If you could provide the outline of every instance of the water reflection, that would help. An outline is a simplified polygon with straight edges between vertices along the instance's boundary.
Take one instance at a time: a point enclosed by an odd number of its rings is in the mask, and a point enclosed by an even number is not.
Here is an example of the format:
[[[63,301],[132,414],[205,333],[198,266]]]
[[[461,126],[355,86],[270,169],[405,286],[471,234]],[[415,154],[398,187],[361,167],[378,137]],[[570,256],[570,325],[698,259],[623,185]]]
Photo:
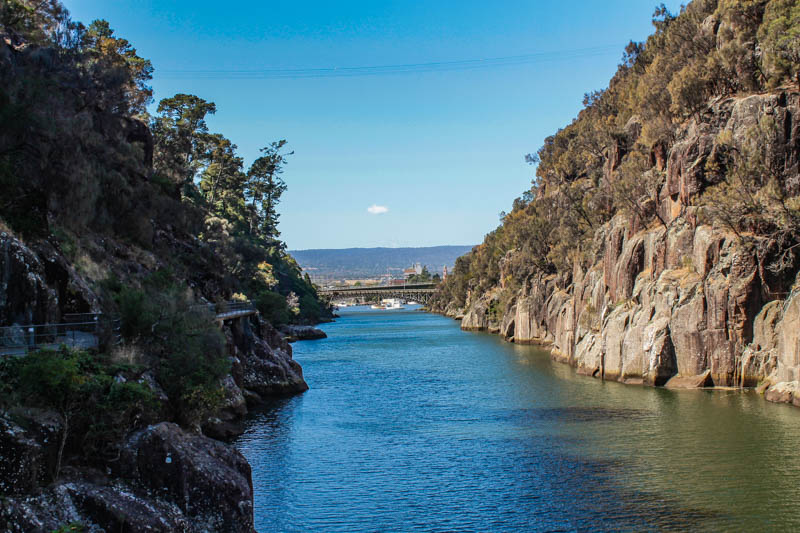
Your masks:
[[[798,506],[800,464],[795,450],[800,434],[800,410],[768,404],[755,395],[736,392],[671,391],[623,385],[577,376],[567,366],[553,363],[545,352],[534,347],[509,345],[490,335],[464,333],[449,319],[420,313],[347,311],[339,322],[325,326],[329,339],[296,344],[295,356],[302,364],[312,389],[300,397],[277,402],[253,415],[246,434],[236,443],[253,465],[257,526],[260,531],[511,530],[673,530],[790,529],[799,527]]]

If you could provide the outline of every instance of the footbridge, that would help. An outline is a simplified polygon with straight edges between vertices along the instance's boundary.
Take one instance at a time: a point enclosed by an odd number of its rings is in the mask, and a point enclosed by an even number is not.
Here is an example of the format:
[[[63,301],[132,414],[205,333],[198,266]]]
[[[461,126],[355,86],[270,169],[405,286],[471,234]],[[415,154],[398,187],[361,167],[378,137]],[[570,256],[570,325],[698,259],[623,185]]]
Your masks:
[[[356,299],[364,301],[376,301],[388,298],[399,298],[409,300],[414,300],[422,303],[427,304],[436,291],[437,283],[420,283],[418,284],[392,285],[382,286],[334,287],[321,289],[318,291],[319,295],[331,301],[347,299]]]

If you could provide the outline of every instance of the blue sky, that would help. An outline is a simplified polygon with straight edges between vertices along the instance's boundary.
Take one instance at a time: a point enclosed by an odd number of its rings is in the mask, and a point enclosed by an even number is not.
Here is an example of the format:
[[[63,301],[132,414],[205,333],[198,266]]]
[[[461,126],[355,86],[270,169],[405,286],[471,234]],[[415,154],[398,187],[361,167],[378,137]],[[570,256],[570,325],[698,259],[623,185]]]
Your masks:
[[[475,244],[498,225],[498,214],[529,186],[534,169],[524,162],[524,154],[538,150],[544,138],[570,122],[580,109],[583,93],[606,86],[629,39],[642,40],[651,32],[650,20],[655,4],[645,0],[481,1],[340,1],[64,0],[76,20],[86,22],[105,17],[119,35],[131,41],[141,55],[153,61],[156,100],[184,91],[217,103],[218,114],[208,120],[210,128],[231,138],[248,164],[268,142],[285,138],[294,152],[283,175],[289,187],[280,206],[282,234],[290,249]],[[541,53],[546,56],[529,64],[465,70],[301,79],[237,79],[237,75],[194,76],[181,71],[227,71],[353,67],[494,58]],[[565,57],[565,52],[600,47],[599,51]],[[676,11],[680,2],[669,1],[666,6]]]

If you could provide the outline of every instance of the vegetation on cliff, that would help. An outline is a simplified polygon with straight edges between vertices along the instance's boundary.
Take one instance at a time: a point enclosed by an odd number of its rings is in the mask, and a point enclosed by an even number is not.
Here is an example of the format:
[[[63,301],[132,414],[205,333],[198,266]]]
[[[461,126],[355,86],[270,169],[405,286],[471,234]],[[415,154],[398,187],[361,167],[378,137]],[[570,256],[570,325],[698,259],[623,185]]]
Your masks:
[[[189,93],[162,99],[151,116],[153,66],[101,19],[86,26],[72,20],[60,1],[8,0],[0,3],[0,286],[0,326],[16,326],[0,335],[3,347],[22,325],[59,323],[70,313],[103,313],[120,321],[104,320],[95,348],[33,352],[24,357],[0,357],[0,447],[2,454],[0,528],[25,529],[28,518],[39,524],[53,524],[76,514],[69,495],[59,492],[58,484],[77,479],[75,502],[96,499],[84,516],[108,529],[125,529],[127,523],[183,523],[197,517],[199,505],[218,518],[232,515],[230,530],[252,530],[252,510],[240,498],[253,498],[248,465],[235,452],[184,434],[182,428],[219,437],[233,433],[225,424],[247,412],[244,394],[254,403],[264,395],[299,392],[307,388],[288,345],[271,325],[317,322],[331,315],[280,240],[278,206],[286,185],[281,176],[289,155],[285,141],[269,142],[248,169],[230,139],[209,131],[205,119],[217,106]],[[131,485],[113,492],[104,476],[119,478],[120,455],[144,445],[134,432],[164,435],[165,446],[193,443],[175,477],[193,475],[192,466],[203,461],[231,463],[226,479],[206,480],[207,503],[190,505],[177,489],[149,500],[147,469],[125,478]],[[221,328],[205,303],[249,299],[260,309],[260,318]],[[41,507],[31,516],[24,495],[39,494]],[[234,485],[237,491],[235,504],[215,504]],[[167,509],[158,501],[172,498],[178,507]],[[147,503],[131,503],[127,489]],[[94,467],[103,474],[83,474]]]
[[[277,206],[286,186],[280,175],[287,160],[286,141],[270,142],[247,170],[230,139],[209,131],[204,118],[217,111],[214,104],[194,95],[180,94],[159,101],[156,116],[150,116],[152,66],[126,40],[116,35],[106,21],[95,21],[87,27],[72,21],[59,1],[35,2],[12,0],[0,6],[0,30],[4,42],[0,44],[0,119],[5,126],[0,134],[0,184],[4,193],[0,206],[0,217],[9,229],[28,240],[51,240],[75,263],[109,264],[106,239],[142,254],[154,255],[175,280],[188,280],[207,299],[226,298],[241,292],[256,301],[264,314],[278,321],[317,321],[328,316],[311,285],[279,239]],[[104,274],[131,282],[133,276],[110,269]]]
[[[464,309],[471,294],[478,295],[502,286],[504,308],[533,276],[558,274],[563,288],[569,284],[574,266],[588,267],[597,252],[599,230],[617,214],[625,216],[635,229],[668,224],[676,218],[675,208],[684,214],[698,206],[700,219],[734,233],[757,255],[763,280],[776,294],[786,289],[784,281],[793,279],[800,236],[800,185],[790,164],[795,148],[778,143],[788,125],[766,116],[741,138],[733,139],[728,131],[719,135],[703,168],[693,170],[700,174],[698,190],[681,192],[681,202],[671,202],[665,186],[667,161],[682,124],[712,115],[710,106],[728,97],[764,91],[790,90],[800,84],[800,5],[793,0],[695,0],[675,15],[660,5],[653,16],[654,33],[643,43],[631,42],[626,48],[621,64],[606,89],[586,94],[580,115],[568,126],[547,139],[538,152],[525,158],[537,168],[532,188],[514,201],[511,212],[501,214],[503,224],[487,235],[483,243],[457,261],[453,272],[438,294],[433,307],[442,309],[451,304]]]

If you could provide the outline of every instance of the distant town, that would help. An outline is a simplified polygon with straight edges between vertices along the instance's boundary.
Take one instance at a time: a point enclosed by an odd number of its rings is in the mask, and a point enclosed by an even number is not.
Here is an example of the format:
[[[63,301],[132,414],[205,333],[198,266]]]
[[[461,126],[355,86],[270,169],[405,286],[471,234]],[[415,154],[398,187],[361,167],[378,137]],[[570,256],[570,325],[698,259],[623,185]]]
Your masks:
[[[436,283],[446,278],[447,274],[451,272],[457,258],[471,250],[472,246],[439,246],[435,247],[403,248],[367,248],[294,250],[290,252],[304,272],[318,287],[355,286],[382,286],[401,285],[413,283]]]
[[[377,277],[365,278],[348,278],[336,279],[326,276],[317,276],[314,267],[302,271],[308,274],[312,282],[321,287],[350,286],[398,286],[417,283],[437,283],[447,278],[448,269],[446,265],[435,271],[417,262],[407,268],[388,268],[387,273]]]

